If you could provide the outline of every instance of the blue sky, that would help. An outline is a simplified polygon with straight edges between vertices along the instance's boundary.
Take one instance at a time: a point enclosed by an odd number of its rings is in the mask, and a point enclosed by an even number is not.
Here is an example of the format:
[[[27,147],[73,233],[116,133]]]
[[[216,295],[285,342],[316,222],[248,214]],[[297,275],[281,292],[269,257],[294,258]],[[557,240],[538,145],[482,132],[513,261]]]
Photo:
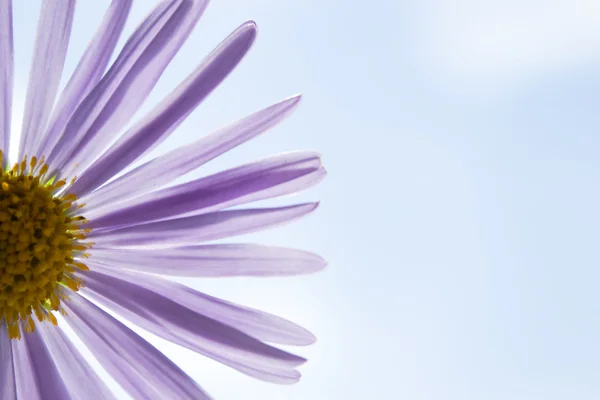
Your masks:
[[[300,383],[289,387],[264,384],[145,334],[219,399],[491,399],[600,399],[597,372],[600,368],[599,279],[600,174],[598,105],[600,101],[600,9],[596,1],[577,0],[475,1],[426,0],[421,2],[382,0],[356,5],[340,1],[213,0],[196,30],[161,79],[139,115],[159,101],[187,75],[215,45],[244,20],[253,19],[259,24],[259,38],[247,58],[153,155],[190,142],[220,126],[300,91],[305,95],[299,110],[284,124],[189,175],[195,177],[278,152],[296,149],[315,149],[321,152],[330,175],[320,186],[308,192],[270,204],[320,199],[321,209],[304,220],[276,230],[247,236],[248,241],[299,247],[321,253],[331,263],[323,273],[300,278],[270,279],[186,280],[194,288],[287,317],[310,328],[319,338],[317,345],[297,351],[309,358]],[[15,4],[17,98],[23,99],[40,1]],[[64,76],[71,72],[109,1],[79,2]],[[136,1],[126,31],[130,32],[154,3]]]

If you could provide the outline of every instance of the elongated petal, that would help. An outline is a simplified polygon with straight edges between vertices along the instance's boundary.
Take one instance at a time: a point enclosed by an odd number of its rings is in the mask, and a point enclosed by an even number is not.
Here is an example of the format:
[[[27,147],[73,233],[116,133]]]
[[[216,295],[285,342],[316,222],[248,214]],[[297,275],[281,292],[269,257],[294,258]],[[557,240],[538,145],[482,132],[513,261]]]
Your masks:
[[[69,119],[78,105],[99,81],[104,73],[124,26],[133,0],[113,0],[106,13],[102,22],[78,64],[61,96],[56,106],[47,129],[32,145],[32,154],[41,155],[47,155],[57,142]]]
[[[308,345],[314,343],[315,337],[305,329],[291,322],[279,317],[263,312],[215,298],[199,292],[185,286],[157,276],[119,269],[119,262],[101,266],[94,264],[94,271],[120,279],[129,281],[168,298],[193,311],[232,327],[257,339],[267,342],[288,345]],[[131,254],[129,258],[133,258],[136,254]],[[103,262],[99,258],[97,262]]]
[[[74,399],[105,400],[116,398],[87,362],[61,329],[42,322],[37,328],[43,340],[46,344],[62,378],[66,382],[68,390]]]
[[[173,33],[166,41],[144,71],[139,72],[128,90],[127,99],[122,106],[132,110],[127,113],[128,117],[132,116],[153,88],[162,73],[184,43],[202,15],[208,4],[209,0],[183,0],[181,6],[176,12],[182,16],[178,23],[172,25]],[[121,124],[118,130],[103,128],[99,134],[92,135],[88,141],[81,142],[81,146],[78,146],[72,156],[74,164],[80,166],[82,172],[110,145],[116,134],[126,124]],[[134,110],[131,96],[134,94],[138,96],[143,95],[142,99]]]
[[[91,210],[106,204],[114,204],[147,192],[155,188],[158,182],[167,183],[197,168],[233,148],[259,135],[283,120],[296,109],[300,101],[300,95],[290,98],[255,113],[189,145],[183,146],[146,163],[129,172],[95,191],[91,195],[83,197],[82,202],[87,204],[85,210]]]
[[[93,260],[125,269],[136,271],[175,276],[196,277],[278,276],[287,276],[311,273],[322,270],[326,264],[325,260],[315,254],[294,249],[248,244],[220,244],[189,246],[156,249],[134,248],[123,249],[113,248],[104,248],[99,244],[94,246]]]
[[[11,400],[16,400],[15,373],[13,362],[11,339],[9,339],[7,328],[5,323],[0,323],[0,399]]]
[[[213,359],[229,366],[251,377],[265,381],[278,384],[285,384],[287,385],[297,383],[301,377],[301,375],[298,370],[274,366],[268,366],[270,367],[262,366],[259,368],[249,366],[245,364],[236,363],[223,357],[215,355]]]
[[[215,174],[210,176],[145,195],[117,206],[109,207],[96,213],[92,212],[85,214],[91,222],[87,225],[92,228],[125,226],[158,220],[190,213],[195,214],[203,214],[250,202],[294,193],[314,185],[324,177],[325,172],[317,153],[308,151],[283,154]]]
[[[85,291],[97,301],[102,302],[139,326],[159,336],[211,358],[219,357],[221,362],[236,369],[237,364],[260,370],[262,367],[282,369],[292,369],[305,361],[304,359],[270,346],[236,329],[201,314],[179,304],[170,298],[131,282],[120,279],[90,270],[86,275],[86,286]]]
[[[254,23],[245,23],[235,31],[209,55],[199,67],[172,93],[148,115],[131,129],[116,143],[80,177],[70,191],[80,196],[89,192],[103,183],[154,147],[168,136],[216,87],[233,69],[241,60],[250,48],[256,36],[256,28]]]
[[[15,383],[18,399],[24,399],[41,400],[41,395],[39,390],[34,368],[29,356],[29,352],[27,346],[27,342],[24,340],[11,340],[12,351],[15,376]]]
[[[72,164],[73,160],[72,154],[80,143],[99,131],[103,127],[118,130],[118,125],[126,123],[128,113],[133,111],[146,96],[141,92],[139,97],[136,93],[128,93],[127,86],[131,85],[138,73],[142,73],[149,64],[152,56],[157,54],[157,50],[173,32],[172,25],[181,21],[183,17],[177,10],[182,6],[182,0],[162,1],[140,25],[127,42],[119,55],[107,73],[79,105],[68,122],[56,145],[52,148],[48,159],[55,170],[62,171],[65,177],[64,165],[67,161]],[[134,102],[131,107],[120,103],[126,100]]]
[[[25,154],[32,155],[31,151],[36,140],[45,128],[53,106],[58,89],[69,41],[75,8],[75,0],[48,0],[43,2],[38,23],[37,34],[30,76],[23,120],[19,159]]]
[[[187,399],[192,400],[211,399],[208,395],[188,376],[170,360],[159,351],[138,335],[95,305],[76,293],[70,293],[71,300],[64,305],[69,315],[65,319],[75,332],[92,352],[101,364],[126,391],[135,399]]]
[[[24,333],[21,340],[13,340],[13,351],[16,375],[17,397],[20,399],[34,400],[53,399],[63,399],[67,400],[72,399],[46,345],[37,330],[31,333]]]
[[[224,211],[145,224],[108,231],[101,231],[93,233],[89,236],[94,242],[101,245],[134,246],[143,246],[154,245],[158,246],[181,245],[187,245],[205,242],[252,232],[260,230],[287,222],[305,215],[315,210],[319,203],[310,203],[292,206],[275,208],[234,210]]]
[[[107,74],[98,86],[99,90],[94,90],[88,97],[93,104],[91,116],[82,115],[72,119],[67,126],[67,131],[73,120],[77,121],[82,117],[85,122],[83,135],[77,134],[78,139],[68,157],[68,165],[65,165],[66,159],[59,161],[59,167],[66,176],[75,175],[77,171],[82,172],[98,157],[113,140],[138,109],[152,89],[165,69],[179,49],[202,14],[207,4],[207,0],[181,0],[180,5],[148,44],[135,56],[126,53],[126,60],[133,60],[135,64],[119,65],[119,59]],[[103,83],[113,87],[105,91]],[[83,107],[83,113],[88,114],[87,107]],[[77,131],[82,132],[80,127]]]
[[[12,6],[12,0],[0,0],[0,97],[0,144],[6,157],[7,157],[10,144],[11,121],[14,71],[14,56]]]

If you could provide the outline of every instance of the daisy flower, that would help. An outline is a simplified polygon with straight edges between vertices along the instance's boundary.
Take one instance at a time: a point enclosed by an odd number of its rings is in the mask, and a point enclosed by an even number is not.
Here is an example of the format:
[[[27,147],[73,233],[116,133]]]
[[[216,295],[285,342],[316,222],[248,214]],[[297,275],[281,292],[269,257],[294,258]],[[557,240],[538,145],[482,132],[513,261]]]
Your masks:
[[[307,150],[281,154],[177,185],[170,182],[269,129],[294,111],[301,97],[290,97],[181,148],[175,149],[123,173],[126,168],[157,146],[195,109],[244,57],[257,36],[254,22],[245,22],[225,39],[171,94],[129,128],[124,130],[207,7],[208,0],[167,0],[159,2],[128,39],[112,65],[108,65],[129,13],[131,0],[113,0],[62,93],[57,95],[76,5],[74,0],[44,0],[39,18],[17,160],[9,160],[14,65],[11,0],[0,1],[0,143],[1,148],[0,191],[0,399],[108,399],[114,396],[61,328],[67,324],[117,383],[135,399],[210,399],[197,383],[153,346],[101,308],[106,307],[153,334],[215,360],[252,377],[276,383],[294,383],[301,377],[296,368],[306,360],[271,345],[310,345],[315,338],[303,328],[275,316],[203,294],[165,277],[283,276],[316,272],[326,264],[319,256],[299,250],[250,244],[222,244],[209,242],[270,227],[306,215],[317,207],[316,202],[275,208],[248,208],[247,203],[295,193],[319,182],[326,175],[318,154]]]

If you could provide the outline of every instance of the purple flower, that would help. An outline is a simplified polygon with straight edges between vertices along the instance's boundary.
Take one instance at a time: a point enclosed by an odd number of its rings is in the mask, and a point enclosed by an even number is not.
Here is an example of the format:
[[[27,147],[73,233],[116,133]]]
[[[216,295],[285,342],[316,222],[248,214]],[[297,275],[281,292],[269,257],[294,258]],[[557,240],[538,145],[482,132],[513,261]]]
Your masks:
[[[131,6],[131,0],[114,0],[63,92],[56,97],[69,40],[75,5],[75,0],[44,0],[35,45],[18,158],[13,165],[9,159],[13,72],[12,1],[0,0],[0,92],[3,96],[0,111],[1,170],[0,175],[0,399],[105,399],[114,397],[60,328],[68,324],[117,382],[135,399],[199,399],[210,398],[193,380],[154,347],[96,305],[105,306],[152,333],[218,361],[255,378],[278,383],[294,383],[301,377],[295,368],[306,360],[265,343],[308,346],[315,338],[304,329],[281,318],[205,295],[166,279],[159,275],[194,277],[295,275],[316,272],[326,265],[319,256],[298,250],[249,244],[205,244],[212,241],[274,226],[311,213],[318,205],[313,203],[274,208],[228,208],[301,191],[317,183],[326,175],[318,154],[309,151],[285,153],[175,186],[168,183],[278,124],[298,106],[300,96],[292,97],[253,114],[191,144],[162,155],[115,179],[111,179],[160,143],[195,109],[243,58],[257,36],[254,22],[244,23],[229,36],[170,95],[119,137],[205,10],[208,0],[162,0],[133,33],[112,65],[108,65]]]

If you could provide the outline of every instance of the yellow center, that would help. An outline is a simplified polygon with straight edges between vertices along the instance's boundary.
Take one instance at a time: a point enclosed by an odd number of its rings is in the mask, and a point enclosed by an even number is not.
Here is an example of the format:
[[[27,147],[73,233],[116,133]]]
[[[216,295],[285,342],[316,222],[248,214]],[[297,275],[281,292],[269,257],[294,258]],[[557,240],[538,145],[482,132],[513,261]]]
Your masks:
[[[0,167],[0,323],[5,323],[8,329],[9,338],[21,338],[21,328],[28,332],[35,330],[34,314],[40,322],[46,320],[56,325],[57,321],[52,311],[62,311],[61,301],[66,299],[64,287],[77,291],[84,283],[73,273],[77,270],[88,270],[87,266],[78,260],[89,257],[84,252],[92,246],[82,242],[90,231],[82,228],[86,221],[84,217],[75,215],[79,208],[73,204],[78,199],[72,194],[60,194],[61,189],[66,183],[65,179],[57,181],[47,175],[49,166],[33,157],[28,164],[26,156],[23,162],[16,164],[11,170],[3,171]],[[2,154],[0,150],[0,166],[2,162]]]

